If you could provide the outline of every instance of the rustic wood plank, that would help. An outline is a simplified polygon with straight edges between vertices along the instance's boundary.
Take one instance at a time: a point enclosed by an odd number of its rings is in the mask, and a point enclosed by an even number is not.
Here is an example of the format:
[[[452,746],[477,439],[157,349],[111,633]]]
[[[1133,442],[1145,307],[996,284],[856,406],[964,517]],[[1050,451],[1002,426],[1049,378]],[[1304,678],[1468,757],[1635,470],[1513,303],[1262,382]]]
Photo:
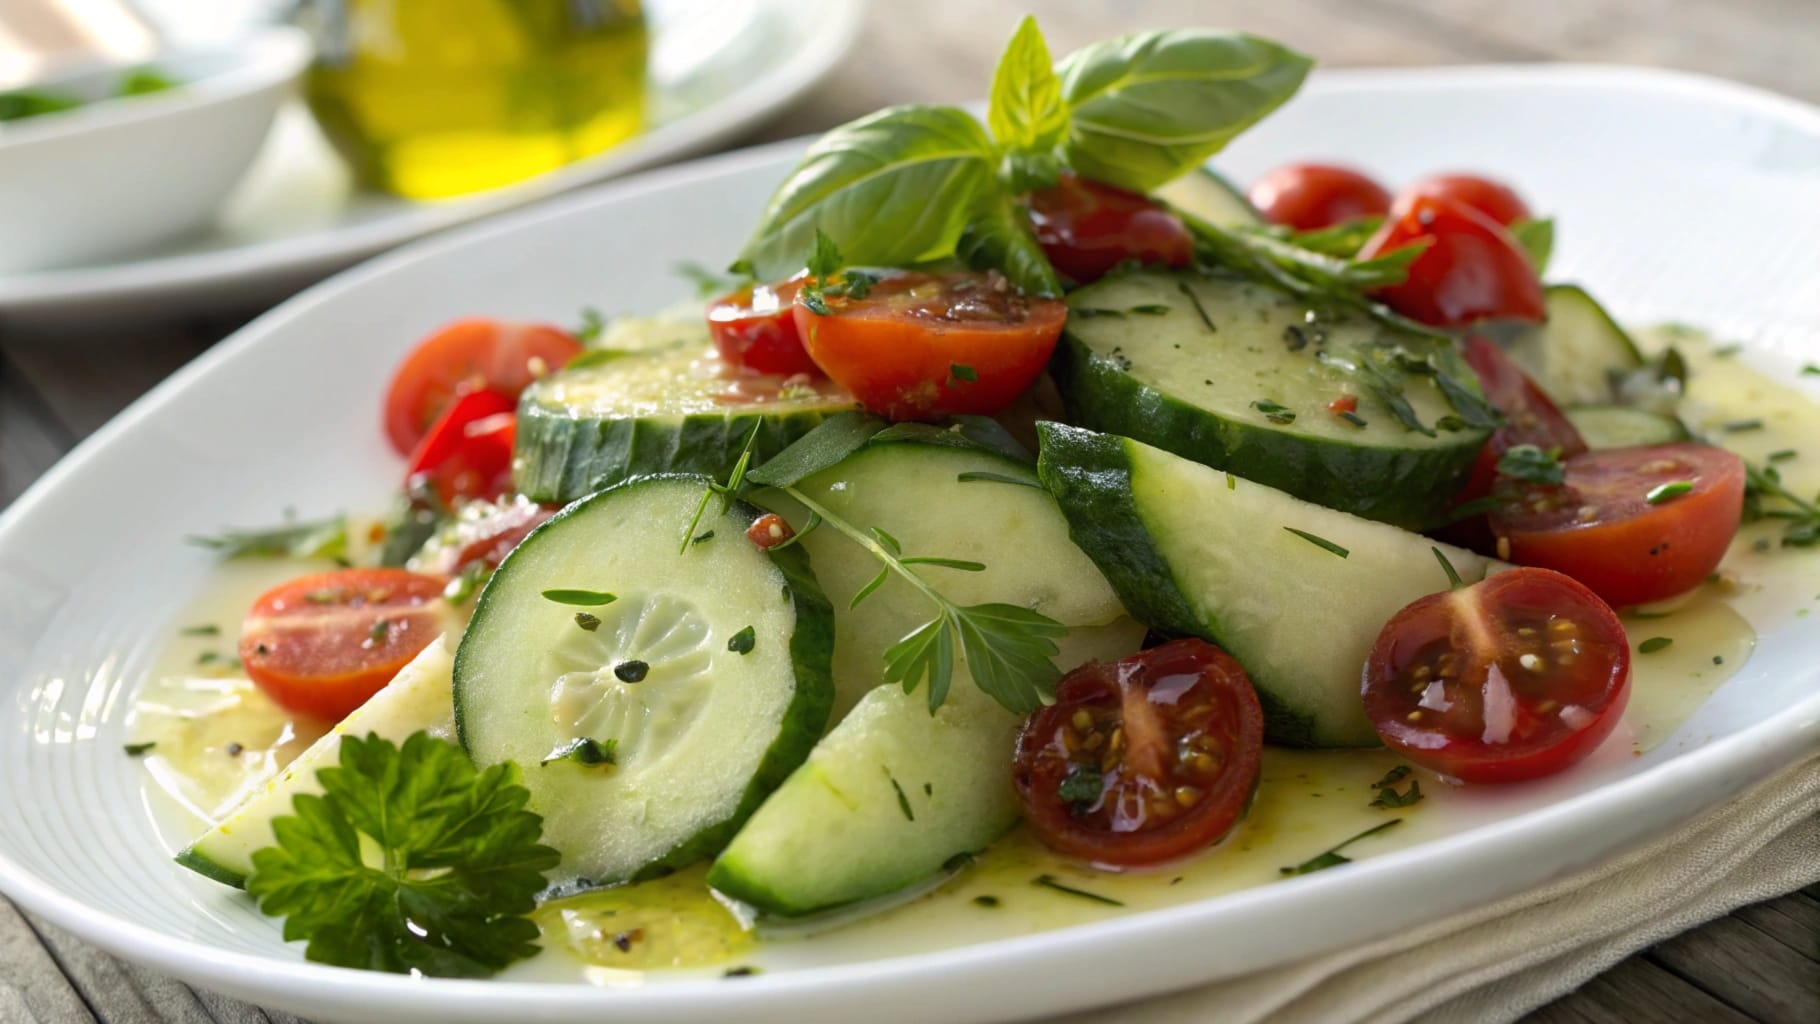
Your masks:
[[[1647,958],[1764,1024],[1811,1024],[1820,1014],[1820,965],[1736,916],[1715,920],[1703,928],[1662,942],[1646,954]]]
[[[28,921],[9,901],[0,896],[0,1020],[22,1024],[89,1024],[96,1019],[79,993]]]
[[[42,920],[32,919],[31,923],[101,1024],[216,1024],[213,1018],[186,986],[176,980],[122,962]]]
[[[1576,991],[1526,1016],[1523,1024],[1634,1024],[1646,1021],[1698,1021],[1702,1024],[1750,1024],[1752,1019],[1667,970],[1640,957],[1633,957],[1592,979]]]
[[[1820,901],[1797,891],[1779,899],[1742,908],[1733,915],[1769,935],[1811,960],[1820,962]]]

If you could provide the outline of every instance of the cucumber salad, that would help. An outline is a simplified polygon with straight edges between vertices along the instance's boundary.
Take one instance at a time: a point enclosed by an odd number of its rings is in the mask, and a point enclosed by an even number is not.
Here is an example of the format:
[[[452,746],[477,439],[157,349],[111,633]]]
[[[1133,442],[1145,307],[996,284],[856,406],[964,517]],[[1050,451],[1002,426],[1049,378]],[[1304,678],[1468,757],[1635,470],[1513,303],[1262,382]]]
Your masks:
[[[969,882],[993,867],[1045,897],[1115,911],[1145,878],[1167,887],[1238,846],[1271,858],[1267,878],[1339,867],[1451,795],[1581,770],[1598,749],[1643,743],[1618,727],[1658,664],[1693,665],[1708,691],[1748,657],[1750,631],[1724,601],[1756,576],[1812,574],[1820,543],[1815,407],[1683,328],[1629,333],[1584,288],[1547,279],[1555,225],[1505,183],[1447,173],[1390,192],[1357,169],[1287,165],[1240,191],[1205,162],[1297,92],[1311,61],[1273,41],[1212,29],[1136,33],[1053,58],[1027,17],[994,72],[986,121],[951,106],[896,106],[828,131],[779,185],[724,273],[691,268],[703,300],[662,311],[588,312],[570,327],[471,317],[425,338],[396,369],[383,408],[384,438],[405,462],[392,511],[196,538],[226,561],[282,567],[287,578],[219,621],[185,624],[182,643],[236,741],[199,745],[167,727],[182,717],[143,694],[129,751],[205,820],[177,862],[254,900],[313,961],[430,976],[486,977],[557,943],[600,965],[717,965],[736,977],[752,944],[854,926],[957,891],[985,914],[1012,898]],[[1274,811],[1323,756],[1355,776],[1349,805]]]

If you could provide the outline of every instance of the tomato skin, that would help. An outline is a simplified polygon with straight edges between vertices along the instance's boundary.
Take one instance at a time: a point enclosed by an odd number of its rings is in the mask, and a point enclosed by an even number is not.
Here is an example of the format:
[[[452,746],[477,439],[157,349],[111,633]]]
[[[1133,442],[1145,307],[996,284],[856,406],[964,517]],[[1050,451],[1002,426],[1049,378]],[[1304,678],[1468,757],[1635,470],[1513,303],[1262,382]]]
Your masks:
[[[1247,675],[1235,660],[1215,646],[1193,638],[1173,641],[1110,664],[1088,663],[1068,674],[1057,686],[1055,704],[1037,710],[1026,720],[1017,742],[1014,779],[1029,824],[1046,845],[1064,854],[1109,867],[1145,867],[1193,854],[1223,839],[1244,814],[1258,781],[1263,735],[1263,712]],[[1092,775],[1088,788],[1100,795],[1071,800],[1064,794],[1082,770]]]
[[[1411,186],[1402,193],[1403,197],[1424,196],[1445,198],[1478,211],[1487,218],[1507,228],[1517,222],[1530,219],[1531,214],[1527,205],[1517,193],[1505,184],[1482,176],[1458,173],[1433,175]]]
[[[1495,430],[1480,453],[1461,499],[1469,502],[1490,494],[1497,479],[1496,467],[1501,456],[1512,447],[1526,443],[1547,451],[1557,451],[1562,460],[1587,451],[1587,446],[1579,432],[1540,387],[1493,341],[1474,335],[1464,342],[1462,354],[1477,376],[1488,403],[1505,416],[1505,423]]]
[[[1468,207],[1441,197],[1415,196],[1399,200],[1390,217],[1361,250],[1360,259],[1369,259],[1428,240],[1426,249],[1414,259],[1405,282],[1375,291],[1375,296],[1405,316],[1437,327],[1461,327],[1491,318],[1541,323],[1547,316],[1541,282],[1523,249],[1503,227]]]
[[[798,296],[793,313],[808,352],[821,369],[867,408],[893,420],[925,420],[952,414],[993,414],[1009,406],[1044,370],[1068,314],[1062,300],[1022,296],[998,273],[948,273],[906,272],[879,281],[865,298],[828,296],[829,315],[817,314]]]
[[[495,499],[512,490],[512,459],[515,440],[515,402],[497,392],[483,389],[458,396],[411,453],[406,479],[407,494],[426,486],[434,491],[446,507],[464,498]]]
[[[1302,163],[1281,166],[1257,181],[1249,191],[1248,198],[1268,222],[1303,231],[1318,230],[1361,218],[1385,215],[1391,207],[1391,195],[1372,178],[1352,168],[1332,164]]]
[[[397,569],[342,569],[299,577],[264,593],[254,602],[244,622],[237,651],[251,680],[280,706],[292,712],[337,722],[365,702],[446,628],[446,607],[440,599],[445,584],[440,578]]]
[[[1398,612],[1384,627],[1366,663],[1361,684],[1365,710],[1387,746],[1418,765],[1467,783],[1509,783],[1554,774],[1584,759],[1606,739],[1618,723],[1628,699],[1631,670],[1629,642],[1614,612],[1590,590],[1567,576],[1545,569],[1521,568],[1496,574],[1474,585],[1423,597]]]
[[[803,283],[801,278],[774,284],[752,284],[709,303],[707,317],[710,334],[723,360],[753,373],[789,376],[797,374],[819,375],[819,370],[804,348],[793,314],[793,302]]]
[[[1077,284],[1094,282],[1127,258],[1148,265],[1187,267],[1193,260],[1193,240],[1182,219],[1142,195],[1064,172],[1055,186],[1033,192],[1028,198],[1030,220],[1036,238],[1054,269]]]
[[[389,385],[384,410],[384,428],[393,447],[401,456],[409,456],[451,401],[460,394],[483,389],[495,390],[513,401],[530,382],[569,363],[584,347],[568,332],[543,324],[513,323],[484,318],[468,318],[444,326],[426,338],[401,362]]]
[[[1654,446],[1591,451],[1565,461],[1566,481],[1558,488],[1529,487],[1490,515],[1490,526],[1508,560],[1544,567],[1572,576],[1614,606],[1641,604],[1672,597],[1699,585],[1719,565],[1741,521],[1746,477],[1743,461],[1730,451],[1710,446],[1686,442]],[[1646,496],[1654,486],[1681,481],[1692,482],[1693,491],[1652,505]]]

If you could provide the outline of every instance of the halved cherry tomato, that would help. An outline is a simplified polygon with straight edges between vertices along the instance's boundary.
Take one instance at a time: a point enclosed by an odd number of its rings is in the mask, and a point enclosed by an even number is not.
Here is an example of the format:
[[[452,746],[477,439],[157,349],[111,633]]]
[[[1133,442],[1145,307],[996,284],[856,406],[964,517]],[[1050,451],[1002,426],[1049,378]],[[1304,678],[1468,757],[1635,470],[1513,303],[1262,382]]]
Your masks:
[[[1344,166],[1311,163],[1283,165],[1257,181],[1250,190],[1249,199],[1267,221],[1302,231],[1322,229],[1353,220],[1385,214],[1391,208],[1391,195],[1373,179],[1356,170]]]
[[[1702,582],[1721,561],[1741,521],[1746,471],[1739,456],[1720,448],[1688,442],[1654,446],[1591,451],[1567,460],[1565,483],[1558,487],[1527,487],[1507,505],[1491,513],[1490,524],[1502,556],[1522,564],[1544,566],[1574,577],[1612,605],[1623,606],[1660,600],[1687,591]]]
[[[1180,218],[1141,195],[1064,172],[1055,186],[1029,194],[1029,215],[1036,238],[1055,270],[1076,283],[1086,284],[1103,276],[1124,260],[1175,267],[1189,266],[1193,255],[1193,239]]]
[[[1443,197],[1475,210],[1504,227],[1531,218],[1529,208],[1515,191],[1500,182],[1477,175],[1452,173],[1431,176],[1406,189],[1402,196],[1416,196]]]
[[[432,488],[445,505],[452,505],[462,498],[494,499],[512,490],[512,458],[515,439],[515,402],[496,391],[484,390],[461,394],[413,450],[407,473],[407,492],[424,487]]]
[[[1421,322],[1443,327],[1458,327],[1489,319],[1510,319],[1532,322],[1544,321],[1546,313],[1541,282],[1523,249],[1503,227],[1472,209],[1445,198],[1416,195],[1399,200],[1385,224],[1365,244],[1359,257],[1367,259],[1427,241],[1427,248],[1414,259],[1405,282],[1376,291],[1376,296],[1399,312]]]
[[[749,285],[708,304],[707,317],[710,334],[723,360],[756,373],[788,376],[798,374],[820,374],[818,369],[805,350],[792,314],[792,304],[803,283],[800,278],[779,283]]]
[[[829,315],[816,314],[798,295],[793,315],[808,352],[824,372],[870,410],[895,420],[930,419],[953,413],[994,414],[1009,405],[1035,380],[1047,363],[1066,320],[1067,308],[1061,300],[1024,296],[996,271],[952,273],[905,272],[877,282],[863,298],[828,296]]]
[[[1396,613],[1383,629],[1366,663],[1361,684],[1365,710],[1386,745],[1418,765],[1469,783],[1513,782],[1559,772],[1590,754],[1615,727],[1627,702],[1631,672],[1628,640],[1614,612],[1590,590],[1568,577],[1548,570],[1523,568],[1502,572],[1474,585],[1423,597]]]
[[[1027,821],[1045,843],[1061,853],[1117,868],[1146,866],[1190,855],[1221,840],[1242,817],[1258,782],[1263,732],[1262,710],[1244,668],[1221,649],[1198,639],[1183,638],[1109,664],[1089,663],[1068,674],[1057,686],[1055,703],[1030,715],[1017,742],[1014,778]]]
[[[557,510],[537,504],[522,495],[494,502],[475,502],[463,507],[452,526],[438,537],[438,544],[420,567],[427,572],[447,577],[454,577],[471,565],[480,564],[489,569],[496,568],[504,559],[530,532],[553,516]]]
[[[1496,479],[1497,462],[1511,447],[1528,443],[1565,459],[1587,451],[1587,445],[1575,427],[1536,383],[1495,343],[1476,335],[1464,341],[1463,356],[1476,374],[1488,403],[1504,415],[1505,423],[1495,431],[1481,451],[1461,499],[1474,500],[1490,494]]]
[[[457,395],[478,390],[493,390],[515,400],[524,387],[542,375],[561,368],[582,351],[582,344],[567,332],[548,325],[512,323],[482,318],[471,318],[453,322],[430,335],[407,356],[393,376],[385,403],[384,420],[388,438],[398,454],[408,456]]]
[[[244,619],[238,653],[251,680],[286,710],[327,720],[340,720],[367,700],[447,627],[447,609],[441,598],[444,580],[399,569],[345,569],[308,575],[288,582],[259,596]]]

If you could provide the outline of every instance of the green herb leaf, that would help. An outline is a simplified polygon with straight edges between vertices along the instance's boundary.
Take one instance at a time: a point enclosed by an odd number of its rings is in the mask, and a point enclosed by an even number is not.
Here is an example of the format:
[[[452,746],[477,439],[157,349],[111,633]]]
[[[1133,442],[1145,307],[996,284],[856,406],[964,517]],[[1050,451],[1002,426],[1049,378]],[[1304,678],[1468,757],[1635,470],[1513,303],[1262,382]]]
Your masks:
[[[606,328],[606,319],[596,307],[586,306],[581,310],[579,326],[571,333],[584,345],[589,345],[598,340]],[[569,365],[573,365],[576,360],[571,360]]]
[[[1033,880],[1034,885],[1094,902],[1112,906],[1124,906],[1125,904],[1121,901],[1062,883],[1050,875],[1044,874]]]
[[[581,737],[573,740],[555,749],[540,761],[540,766],[560,761],[568,761],[585,766],[616,765],[618,739],[614,738],[599,741],[589,737]]]
[[[1026,15],[1019,23],[996,67],[991,85],[988,124],[999,144],[1011,150],[1050,150],[1060,141],[1068,125],[1068,111],[1061,98],[1061,83],[1054,70],[1049,50],[1033,16]]]
[[[1395,788],[1405,778],[1411,774],[1411,768],[1406,765],[1399,765],[1388,772],[1372,786],[1379,792],[1369,806],[1388,809],[1408,807],[1424,799],[1418,780],[1410,780],[1408,791],[1400,792]]]
[[[755,647],[755,628],[751,625],[747,625],[731,636],[726,645],[729,651],[743,656],[750,653]]]
[[[1264,414],[1268,421],[1279,424],[1288,424],[1294,422],[1297,414],[1289,408],[1271,400],[1255,400],[1249,404],[1252,408]]]
[[[1350,858],[1341,855],[1339,851],[1361,840],[1400,824],[1403,819],[1392,819],[1357,834],[1345,840],[1319,855],[1292,867],[1284,867],[1280,869],[1281,874],[1289,876],[1306,874],[1351,862]]]
[[[1555,456],[1532,444],[1519,444],[1507,449],[1498,460],[1496,470],[1499,475],[1538,484],[1553,486],[1563,484],[1565,477],[1565,468]]]
[[[953,380],[967,382],[974,382],[978,380],[978,373],[973,367],[963,364],[950,364],[950,376]]]
[[[617,600],[616,595],[604,592],[582,589],[554,588],[541,591],[542,597],[555,603],[575,606],[590,607],[602,606]]]
[[[24,89],[0,93],[0,122],[20,120],[74,109],[82,105],[80,100],[73,97],[37,90]]]
[[[1464,584],[1456,569],[1444,553],[1437,547],[1431,546],[1431,551],[1443,569],[1450,583],[1450,589],[1460,589]]]
[[[1334,554],[1343,559],[1349,557],[1349,550],[1333,542],[1314,534],[1291,527],[1285,526],[1285,530],[1302,538],[1317,546]]]
[[[1060,297],[1065,289],[1034,235],[1026,206],[1009,191],[982,200],[978,213],[968,221],[956,247],[956,254],[975,270],[996,269],[1025,294],[1047,297]]]
[[[952,416],[946,426],[916,422],[897,423],[880,431],[868,440],[867,444],[884,444],[909,442],[997,453],[1026,464],[1034,464],[1034,458],[1004,427],[988,416]]]
[[[1780,544],[1784,547],[1809,547],[1820,545],[1820,499],[1810,501],[1790,491],[1782,482],[1780,471],[1773,465],[1759,465],[1746,461],[1745,520],[1777,519],[1785,522]],[[1766,550],[1769,545],[1768,537],[1757,539],[1758,550]]]
[[[1060,650],[1051,638],[1066,635],[1067,628],[1053,619],[1022,606],[990,602],[960,609],[954,616],[962,650],[977,687],[1016,714],[1027,714],[1043,705],[1061,674],[1051,660]]]
[[[1349,220],[1326,228],[1294,233],[1287,238],[1296,247],[1333,257],[1350,260],[1355,258],[1364,245],[1381,226],[1384,218],[1380,216],[1367,216]]]
[[[153,67],[140,67],[129,71],[116,86],[115,95],[121,97],[146,95],[171,90],[177,87],[177,81]]]
[[[1104,790],[1104,779],[1102,773],[1089,764],[1077,763],[1070,766],[1069,770],[1058,785],[1057,795],[1064,802],[1077,807],[1090,806],[1100,800]]]
[[[1554,222],[1552,218],[1519,220],[1510,226],[1509,231],[1524,251],[1532,267],[1538,276],[1544,275],[1550,259],[1554,243]]]
[[[1177,289],[1189,300],[1199,318],[1209,333],[1217,332],[1217,327],[1202,302],[1200,297],[1186,280],[1177,280]]]
[[[540,844],[541,818],[524,809],[529,798],[516,765],[506,761],[478,771],[458,747],[418,731],[398,747],[376,735],[343,737],[336,765],[317,772],[324,793],[294,797],[294,813],[272,821],[277,845],[256,851],[246,889],[266,915],[285,917],[284,939],[307,940],[306,959],[339,966],[444,977],[484,977],[536,952],[539,929],[528,918],[547,871],[559,864],[559,852]]]
[[[1764,428],[1764,422],[1761,418],[1744,419],[1724,423],[1721,429],[1729,433],[1747,432],[1760,430]]]
[[[878,590],[890,578],[890,568],[882,565],[878,572],[854,594],[849,603],[849,610],[857,608],[859,604]]]
[[[770,459],[748,473],[745,478],[756,484],[774,487],[786,487],[840,463],[857,451],[888,425],[884,419],[861,412],[849,411],[829,417]]]
[[[200,624],[181,628],[180,635],[188,636],[218,636],[221,632],[220,626],[213,624]]]
[[[1673,481],[1664,483],[1651,488],[1645,495],[1646,502],[1651,505],[1659,505],[1691,492],[1695,487],[1691,481]]]
[[[895,792],[900,811],[906,820],[915,822],[915,815],[913,809],[905,792],[894,776],[890,776],[887,772],[887,778]]]
[[[1244,34],[1202,29],[1143,32],[1087,46],[1065,57],[1059,67],[1063,100],[1069,111],[1064,153],[1066,163],[1085,177],[1145,193],[1202,164],[1235,136],[1271,112],[1296,92],[1312,65],[1311,59],[1267,40]]]
[[[1644,640],[1639,644],[1637,649],[1639,653],[1644,654],[1656,653],[1672,645],[1673,639],[1668,637],[1656,636]]]
[[[156,748],[156,740],[134,743],[128,743],[123,746],[123,752],[130,757],[141,757]]]
[[[962,571],[975,572],[983,571],[986,567],[984,563],[975,561],[933,556],[906,556],[899,559],[900,564],[907,565],[925,564]]]
[[[323,519],[289,522],[278,527],[251,530],[227,529],[214,536],[190,536],[189,542],[214,551],[223,559],[274,557],[343,559],[346,555],[348,542],[347,523],[343,515]]]
[[[955,635],[948,616],[945,612],[909,634],[885,652],[885,681],[901,684],[907,694],[913,692],[919,684],[927,683],[929,708],[932,715],[944,703],[952,681]]]

